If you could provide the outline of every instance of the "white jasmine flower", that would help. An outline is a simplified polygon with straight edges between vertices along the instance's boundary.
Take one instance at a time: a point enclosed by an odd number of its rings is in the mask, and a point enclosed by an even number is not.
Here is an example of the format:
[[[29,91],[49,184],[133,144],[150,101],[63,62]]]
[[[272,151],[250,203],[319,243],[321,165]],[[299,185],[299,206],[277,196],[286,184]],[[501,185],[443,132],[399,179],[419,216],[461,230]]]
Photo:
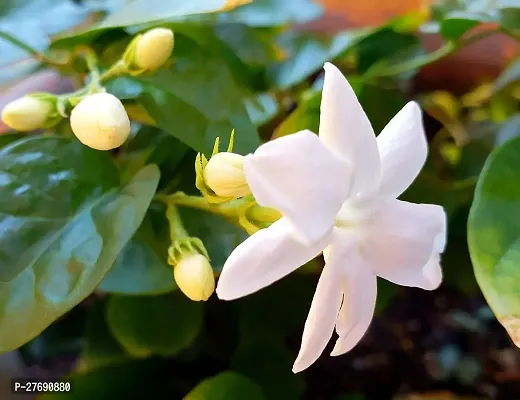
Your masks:
[[[352,349],[363,337],[372,319],[376,302],[376,275],[400,285],[432,290],[438,287],[442,279],[442,272],[439,264],[440,254],[444,251],[446,235],[446,216],[441,206],[409,203],[395,199],[414,181],[424,164],[428,153],[420,107],[411,101],[392,119],[377,138],[349,83],[336,67],[326,63],[319,136],[307,130],[266,143],[244,159],[244,170],[248,184],[259,205],[278,209],[284,216],[268,228],[258,231],[237,247],[225,263],[217,288],[218,298],[232,300],[252,293],[280,279],[323,252],[325,260],[325,266],[320,277],[305,326],[300,351],[293,368],[295,373],[307,368],[321,355],[335,328],[339,337],[331,355],[340,355]]]

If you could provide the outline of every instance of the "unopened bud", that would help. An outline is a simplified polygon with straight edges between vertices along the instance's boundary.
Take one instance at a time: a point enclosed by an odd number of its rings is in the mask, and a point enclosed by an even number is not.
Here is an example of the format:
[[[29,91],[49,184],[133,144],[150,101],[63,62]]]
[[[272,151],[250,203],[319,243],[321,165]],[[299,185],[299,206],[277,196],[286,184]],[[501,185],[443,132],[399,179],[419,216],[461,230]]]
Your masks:
[[[53,110],[53,106],[51,102],[31,95],[27,95],[7,104],[2,111],[2,119],[5,124],[11,128],[18,131],[31,131],[45,127],[45,125]]]
[[[191,253],[183,256],[174,268],[174,277],[177,284],[181,291],[189,298],[193,301],[207,301],[214,291],[215,287],[215,281],[213,271],[207,257],[197,253]]]
[[[215,192],[218,196],[238,198],[246,196],[251,193],[245,177],[243,165],[244,157],[238,154],[226,152],[220,152],[211,157],[206,166],[203,173],[205,182],[209,188]]]
[[[148,71],[154,71],[160,68],[165,63],[172,53],[174,45],[174,34],[170,29],[162,28],[154,28],[144,33],[139,39],[136,44],[134,56],[135,63],[140,69]]]
[[[72,111],[70,117],[71,128],[78,139],[87,146],[97,150],[108,150],[116,148],[122,145],[128,137],[130,132],[130,121],[123,105],[119,99],[111,94],[107,93],[97,93],[86,97],[77,104]]]

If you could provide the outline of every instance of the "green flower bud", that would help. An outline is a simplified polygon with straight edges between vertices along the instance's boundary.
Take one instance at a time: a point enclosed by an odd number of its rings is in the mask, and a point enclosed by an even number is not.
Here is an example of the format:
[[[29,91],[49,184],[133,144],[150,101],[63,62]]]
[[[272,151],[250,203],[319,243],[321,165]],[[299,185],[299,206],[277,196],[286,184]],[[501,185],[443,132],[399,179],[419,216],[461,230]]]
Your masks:
[[[54,106],[52,102],[36,96],[27,95],[7,104],[2,111],[2,119],[5,124],[11,128],[18,131],[31,131],[46,127],[47,122],[53,113]]]
[[[212,156],[205,167],[203,173],[205,183],[213,192],[219,196],[224,197],[240,198],[248,195],[251,193],[245,177],[243,166],[244,157],[238,154],[227,152],[221,152]]]
[[[147,71],[154,71],[160,68],[165,63],[172,53],[174,45],[174,35],[171,30],[164,28],[155,28],[144,33],[139,39],[135,45],[134,62],[141,69]]]
[[[77,104],[72,111],[70,117],[71,128],[78,139],[87,146],[97,150],[108,150],[116,148],[122,145],[128,137],[130,133],[130,121],[123,105],[119,99],[111,94],[107,93],[97,93],[86,97]]]
[[[201,254],[195,253],[183,255],[181,259],[174,268],[174,277],[177,284],[181,291],[189,298],[193,301],[207,301],[215,289],[215,280],[213,271],[207,258]]]

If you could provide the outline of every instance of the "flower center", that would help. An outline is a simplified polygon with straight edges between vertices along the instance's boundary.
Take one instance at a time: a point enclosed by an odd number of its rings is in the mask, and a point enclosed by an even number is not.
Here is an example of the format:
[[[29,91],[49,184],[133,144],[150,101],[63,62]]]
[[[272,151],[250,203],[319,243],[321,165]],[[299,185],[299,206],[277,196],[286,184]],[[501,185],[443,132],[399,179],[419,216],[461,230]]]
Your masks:
[[[345,201],[342,206],[336,217],[335,226],[339,228],[345,228],[350,229],[359,227],[366,224],[366,223],[374,214],[376,210],[376,200],[364,197],[358,197],[354,196]]]

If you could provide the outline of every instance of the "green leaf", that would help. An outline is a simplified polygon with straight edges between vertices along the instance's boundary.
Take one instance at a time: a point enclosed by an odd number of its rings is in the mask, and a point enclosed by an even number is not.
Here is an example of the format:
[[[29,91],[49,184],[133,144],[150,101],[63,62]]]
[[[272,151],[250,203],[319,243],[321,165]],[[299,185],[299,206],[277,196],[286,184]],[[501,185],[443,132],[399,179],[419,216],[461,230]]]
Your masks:
[[[385,27],[373,31],[372,33],[363,37],[357,46],[358,56],[358,69],[360,73],[364,73],[377,63],[379,64],[386,59],[390,65],[394,60],[398,62],[403,61],[403,57],[398,54],[406,52],[409,59],[409,54],[411,54],[411,50],[416,51],[420,46],[419,40],[415,35],[409,34],[399,33],[395,31],[390,27]]]
[[[129,359],[130,356],[115,339],[110,332],[105,317],[105,313],[106,301],[98,301],[89,309],[85,329],[85,339],[84,346],[77,365],[77,372],[86,372],[103,366],[121,362]]]
[[[273,134],[273,138],[276,138],[292,134],[302,130],[307,129],[317,133],[319,128],[319,122],[321,97],[321,91],[313,90],[309,90],[304,92],[297,107],[275,130]]]
[[[213,13],[221,10],[232,3],[230,0],[209,0],[187,1],[178,1],[165,3],[163,0],[133,0],[124,4],[106,18],[99,24],[82,31],[63,37],[54,44],[59,47],[69,47],[77,43],[91,41],[105,30],[109,29],[122,28],[139,25],[158,25],[173,19],[181,20],[189,16],[206,13]],[[242,2],[233,2],[238,5]]]
[[[277,115],[279,111],[279,105],[277,101],[274,96],[267,94],[261,94],[253,98],[245,99],[245,105],[250,118],[253,124],[258,127],[269,121]]]
[[[50,37],[78,25],[84,21],[90,13],[97,11],[104,11],[109,5],[89,1],[82,5],[66,0],[19,0],[15,1],[3,1],[0,10],[0,53],[3,57],[0,61],[0,82],[22,77],[34,71],[38,64],[37,60],[31,60],[30,54],[1,37],[2,32],[12,36],[39,51],[45,51],[50,43]]]
[[[280,337],[272,336],[271,337],[251,335],[243,337],[233,358],[232,365],[233,369],[243,374],[261,385],[265,397],[269,399],[274,399],[278,398],[288,400],[295,400],[300,399],[305,388],[305,383],[301,374],[295,374],[291,371],[295,355],[291,354],[285,347],[283,342]]]
[[[44,394],[38,397],[39,400],[111,400],[119,398],[134,399],[139,399],[150,398],[155,394],[158,383],[157,377],[161,374],[161,366],[151,360],[132,360],[113,364],[90,370],[85,373],[78,373],[65,377],[70,382],[71,391],[52,394]]]
[[[505,69],[495,82],[495,90],[498,91],[503,89],[513,83],[520,81],[520,58],[517,58]]]
[[[267,398],[263,394],[261,389],[258,384],[242,375],[232,371],[227,371],[206,379],[201,382],[184,397],[184,400],[240,400],[244,399],[255,400],[263,400]]]
[[[93,291],[110,269],[119,254],[138,228],[155,192],[159,178],[159,172],[155,166],[148,166],[140,171],[124,187],[119,185],[117,172],[107,153],[92,150],[73,140],[50,137],[35,137],[15,142],[0,150],[0,180],[3,184],[0,190],[0,223],[3,228],[0,242],[0,324],[13,328],[0,331],[0,351],[7,351],[18,347],[43,331],[46,327],[81,301]]]
[[[171,267],[166,262],[167,254],[166,250],[161,252],[157,245],[157,240],[149,219],[145,218],[141,226],[135,235],[122,251],[112,269],[99,286],[99,290],[106,292],[118,294],[139,295],[151,295],[162,294],[173,291],[176,287],[174,281]]]
[[[230,12],[218,15],[218,22],[240,23],[257,27],[268,27],[292,24],[302,24],[319,18],[323,13],[323,9],[315,0],[287,0],[283,1],[275,0],[253,0],[252,2],[244,6],[235,9]]]
[[[499,21],[503,28],[510,31],[514,34],[520,33],[520,4],[517,3],[516,7],[504,7],[499,10]]]
[[[473,14],[465,12],[452,12],[440,22],[440,32],[443,37],[449,40],[457,40],[469,30],[482,22],[483,22],[484,17],[478,14]]]
[[[477,281],[490,306],[498,319],[507,330],[516,345],[520,347],[520,268],[520,224],[520,171],[518,167],[520,156],[520,138],[516,138],[507,142],[493,151],[485,165],[478,182],[468,222],[468,243]]]
[[[248,237],[247,233],[241,228],[232,224],[226,220],[219,216],[196,210],[187,208],[181,208],[181,215],[186,229],[190,235],[201,239],[209,255],[212,268],[217,272],[220,272],[225,262],[233,250],[243,241]]]
[[[113,335],[125,349],[129,353],[136,357],[147,357],[152,355],[171,356],[177,354],[191,344],[201,329],[203,321],[203,304],[189,300],[178,291],[171,294],[156,296],[119,296],[113,295],[108,302],[106,317],[109,328]]]
[[[312,74],[318,71],[323,67],[324,63],[339,57],[360,42],[373,29],[364,29],[341,32],[332,38],[323,39],[311,34],[298,34],[291,32],[283,36],[280,40],[280,44],[288,53],[287,60],[279,64],[272,67],[269,72],[270,80],[278,87],[282,89],[288,88],[300,83],[306,79]]]
[[[163,69],[154,75],[120,79],[116,80],[109,89],[121,99],[136,99],[144,108],[160,128],[172,135],[197,151],[210,152],[217,136],[228,137],[235,128],[235,151],[241,153],[253,151],[260,143],[255,127],[250,120],[244,103],[247,93],[235,81],[225,63],[183,35],[176,35],[176,62],[170,69]]]

